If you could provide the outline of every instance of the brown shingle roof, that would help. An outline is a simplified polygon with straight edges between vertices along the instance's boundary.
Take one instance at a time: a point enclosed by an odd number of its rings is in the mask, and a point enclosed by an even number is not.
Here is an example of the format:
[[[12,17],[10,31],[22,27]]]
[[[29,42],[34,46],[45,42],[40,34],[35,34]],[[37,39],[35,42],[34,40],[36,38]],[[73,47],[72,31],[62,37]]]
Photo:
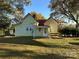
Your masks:
[[[37,20],[37,21],[39,24],[39,26],[44,26],[44,23],[48,20],[43,19],[41,20]]]

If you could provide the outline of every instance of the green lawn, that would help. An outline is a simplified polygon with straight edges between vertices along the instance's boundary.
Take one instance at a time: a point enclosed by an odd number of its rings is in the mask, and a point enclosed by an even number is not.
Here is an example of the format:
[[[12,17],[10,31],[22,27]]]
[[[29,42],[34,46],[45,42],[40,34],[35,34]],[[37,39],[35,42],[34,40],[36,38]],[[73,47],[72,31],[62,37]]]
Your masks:
[[[70,38],[56,39],[51,39],[45,38],[37,39],[33,39],[30,37],[19,37],[15,38],[0,38],[0,59],[79,59],[79,45],[78,47],[79,43],[79,39],[77,38]]]

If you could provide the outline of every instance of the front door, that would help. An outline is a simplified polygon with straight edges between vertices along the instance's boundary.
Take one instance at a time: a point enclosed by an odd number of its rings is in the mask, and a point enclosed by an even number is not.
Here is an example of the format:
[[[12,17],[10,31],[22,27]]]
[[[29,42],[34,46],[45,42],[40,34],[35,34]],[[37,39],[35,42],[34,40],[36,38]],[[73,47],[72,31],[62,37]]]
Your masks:
[[[43,36],[47,37],[48,35],[48,33],[47,28],[44,28],[43,31]]]

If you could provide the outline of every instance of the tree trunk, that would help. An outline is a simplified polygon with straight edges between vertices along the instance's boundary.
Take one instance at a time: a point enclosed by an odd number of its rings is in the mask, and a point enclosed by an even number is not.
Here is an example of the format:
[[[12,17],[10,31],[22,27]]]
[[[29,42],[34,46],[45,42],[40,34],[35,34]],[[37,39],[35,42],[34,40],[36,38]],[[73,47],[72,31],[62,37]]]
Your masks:
[[[78,18],[79,16],[76,11],[76,18],[75,19],[77,20],[76,24],[76,28],[79,29],[79,25]]]
[[[77,29],[79,29],[79,23],[77,23],[76,26]]]

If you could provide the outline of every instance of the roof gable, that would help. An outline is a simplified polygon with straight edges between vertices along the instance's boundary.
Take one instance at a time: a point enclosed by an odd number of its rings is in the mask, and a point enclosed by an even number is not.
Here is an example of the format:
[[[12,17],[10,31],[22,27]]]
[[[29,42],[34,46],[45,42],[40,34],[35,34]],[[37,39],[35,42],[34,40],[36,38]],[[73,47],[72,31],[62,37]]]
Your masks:
[[[37,22],[31,15],[29,12],[23,19],[22,21],[22,25],[24,23],[28,24],[32,24],[36,22]]]
[[[31,16],[32,17],[30,13],[29,13],[26,15],[25,16],[23,19],[23,20],[29,16]]]
[[[50,17],[49,16],[48,20],[54,20],[58,23],[67,23],[62,20],[56,19],[54,19]]]
[[[57,24],[58,25],[59,24],[56,20],[52,19],[47,20],[44,24],[45,25],[51,25],[49,24],[53,25],[51,24]]]
[[[14,26],[18,26],[23,25],[23,26],[33,24],[37,22],[31,15],[29,12],[21,21],[21,22],[18,23]]]
[[[58,23],[55,19],[49,18],[48,19],[44,24],[44,25],[48,25],[54,23],[58,24]]]

